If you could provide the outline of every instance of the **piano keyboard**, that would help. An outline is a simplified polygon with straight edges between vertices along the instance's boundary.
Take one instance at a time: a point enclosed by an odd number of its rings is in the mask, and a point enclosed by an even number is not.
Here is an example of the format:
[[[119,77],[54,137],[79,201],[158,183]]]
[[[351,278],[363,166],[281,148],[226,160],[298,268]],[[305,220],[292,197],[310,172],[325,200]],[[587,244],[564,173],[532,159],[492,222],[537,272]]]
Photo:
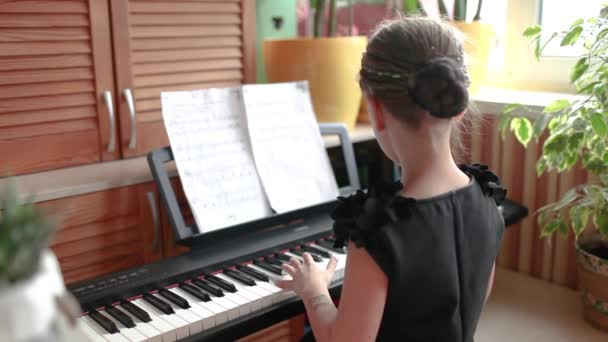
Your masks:
[[[337,257],[338,261],[333,283],[342,281],[346,262],[346,250],[333,248],[333,239],[328,237],[298,245],[246,262],[229,266],[217,271],[204,273],[178,283],[158,288],[116,303],[108,303],[103,307],[87,312],[80,317],[79,324],[82,332],[93,341],[108,341],[112,342],[139,341],[170,342],[184,339],[243,316],[258,311],[296,296],[292,291],[286,291],[274,286],[275,281],[289,278],[281,269],[281,265],[293,257],[300,259],[303,252],[310,253],[318,266],[324,270],[333,254]]]

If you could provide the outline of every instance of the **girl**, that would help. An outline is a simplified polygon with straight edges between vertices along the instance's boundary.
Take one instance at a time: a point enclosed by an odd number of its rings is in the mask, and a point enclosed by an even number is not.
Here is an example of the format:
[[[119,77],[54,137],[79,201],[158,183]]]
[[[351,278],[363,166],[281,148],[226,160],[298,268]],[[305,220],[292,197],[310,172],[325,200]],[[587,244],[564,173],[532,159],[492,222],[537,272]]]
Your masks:
[[[330,263],[326,270],[317,269],[310,255],[304,255],[304,263],[294,260],[282,266],[292,279],[279,282],[280,287],[295,291],[303,300],[317,341],[378,341],[436,342],[472,341],[480,314],[492,284],[494,265],[504,230],[504,223],[496,204],[506,196],[496,176],[481,165],[458,166],[453,158],[451,137],[468,104],[468,80],[464,65],[462,44],[451,27],[442,22],[426,18],[405,18],[384,23],[378,27],[369,40],[360,71],[360,85],[367,100],[374,133],[384,153],[402,169],[401,181],[395,185],[371,188],[367,193],[360,192],[348,198],[340,198],[340,203],[333,214],[336,243],[340,245],[348,241],[348,255],[339,308],[334,307],[327,288],[335,267],[335,261]]]

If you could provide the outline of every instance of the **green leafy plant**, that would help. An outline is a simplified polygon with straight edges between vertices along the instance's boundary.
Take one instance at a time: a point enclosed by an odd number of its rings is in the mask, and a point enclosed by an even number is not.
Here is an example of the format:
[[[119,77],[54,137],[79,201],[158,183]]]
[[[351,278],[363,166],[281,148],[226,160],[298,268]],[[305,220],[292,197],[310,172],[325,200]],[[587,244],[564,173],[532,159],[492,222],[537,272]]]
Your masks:
[[[0,288],[28,278],[37,272],[41,254],[48,246],[55,226],[51,221],[44,217],[43,213],[28,201],[24,203],[20,203],[14,183],[0,195]]]
[[[584,51],[570,70],[570,81],[578,93],[570,99],[559,99],[546,106],[541,114],[531,119],[530,109],[519,104],[512,104],[504,107],[499,123],[499,128],[503,136],[507,130],[513,132],[518,141],[525,146],[534,138],[537,142],[543,135],[547,135],[542,147],[542,153],[537,162],[536,169],[538,176],[550,171],[565,172],[579,164],[595,177],[589,177],[592,181],[575,187],[567,192],[557,201],[538,210],[538,220],[543,229],[542,235],[548,236],[558,231],[566,235],[570,226],[577,238],[591,223],[604,239],[608,238],[608,29],[608,7],[605,7],[599,16],[586,19],[577,19],[566,31],[551,33],[546,41],[541,45],[542,28],[537,25],[529,27],[522,34],[536,44],[535,55],[537,60],[550,40],[561,39],[560,46],[582,45]]]

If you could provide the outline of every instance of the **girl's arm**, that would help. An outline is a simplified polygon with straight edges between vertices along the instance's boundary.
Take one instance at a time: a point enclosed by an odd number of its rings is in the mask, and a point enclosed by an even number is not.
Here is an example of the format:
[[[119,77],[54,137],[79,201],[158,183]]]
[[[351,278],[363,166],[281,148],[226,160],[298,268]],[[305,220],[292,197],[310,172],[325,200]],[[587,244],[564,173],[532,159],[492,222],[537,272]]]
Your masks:
[[[487,300],[489,297],[492,290],[494,277],[495,273],[495,264],[494,262],[493,266],[489,280],[488,286],[487,288],[485,301],[487,302]]]
[[[339,308],[335,307],[330,297],[326,286],[312,291],[310,287],[298,286],[304,283],[312,283],[308,279],[317,276],[312,272],[307,271],[306,265],[302,265],[301,270],[295,270],[293,283],[283,283],[282,285],[300,292],[316,339],[320,342],[333,341],[375,341],[383,314],[387,292],[388,281],[386,276],[365,249],[356,247],[349,242],[348,249],[348,255]],[[305,275],[309,272],[309,276]]]

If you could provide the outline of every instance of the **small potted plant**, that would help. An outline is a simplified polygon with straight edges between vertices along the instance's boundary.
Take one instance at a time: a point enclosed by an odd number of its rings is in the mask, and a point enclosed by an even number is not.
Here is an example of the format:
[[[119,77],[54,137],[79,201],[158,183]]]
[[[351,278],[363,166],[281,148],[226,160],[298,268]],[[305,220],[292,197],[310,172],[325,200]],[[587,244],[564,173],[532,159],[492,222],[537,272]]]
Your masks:
[[[44,217],[40,210],[36,209],[32,203],[20,203],[15,186],[11,186],[4,193],[0,194],[0,318],[0,341],[59,341],[60,337],[55,325],[58,311],[58,301],[66,292],[56,258],[48,247],[55,225],[52,221]]]
[[[263,42],[263,54],[267,82],[283,82],[299,80],[307,80],[310,86],[312,103],[319,122],[343,122],[350,128],[354,127],[358,114],[362,96],[356,78],[360,65],[360,60],[368,39],[364,36],[349,35],[352,31],[352,21],[345,35],[339,36],[337,31],[337,18],[338,0],[314,0],[309,3],[314,20],[313,31],[313,37],[301,37],[293,39],[270,39]],[[352,9],[352,1],[347,1],[342,5]]]
[[[579,164],[589,175],[587,183],[578,185],[563,195],[557,202],[549,204],[538,210],[538,222],[543,228],[542,235],[546,236],[559,232],[566,235],[571,228],[576,238],[575,248],[577,256],[579,277],[583,298],[585,318],[595,326],[608,330],[608,57],[608,6],[598,16],[587,19],[577,19],[566,31],[550,33],[546,42],[542,42],[541,36],[542,28],[537,25],[528,27],[523,34],[536,44],[535,54],[538,59],[544,48],[552,40],[561,39],[561,47],[579,44],[584,50],[570,71],[570,81],[579,95],[569,99],[559,99],[546,106],[541,114],[530,120],[526,108],[518,104],[512,104],[505,107],[499,125],[501,132],[512,131],[519,142],[525,145],[532,139],[537,139],[546,134],[541,155],[536,166],[538,176],[548,171],[565,172]]]

